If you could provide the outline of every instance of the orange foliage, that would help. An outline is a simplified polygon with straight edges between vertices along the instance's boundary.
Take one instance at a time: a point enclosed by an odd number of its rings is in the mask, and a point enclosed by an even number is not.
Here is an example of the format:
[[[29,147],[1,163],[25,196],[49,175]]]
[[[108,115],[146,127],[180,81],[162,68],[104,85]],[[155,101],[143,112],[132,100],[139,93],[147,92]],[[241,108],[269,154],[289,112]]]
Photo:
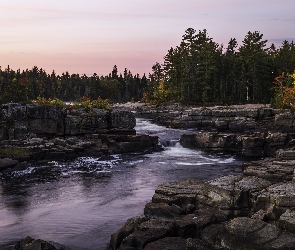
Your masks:
[[[295,109],[295,73],[291,74],[290,74],[286,77],[284,73],[283,71],[282,75],[279,76],[274,79],[275,89],[277,93],[277,96],[281,102],[278,104],[280,108],[288,108]],[[291,86],[285,86],[287,80],[292,81],[292,82]]]

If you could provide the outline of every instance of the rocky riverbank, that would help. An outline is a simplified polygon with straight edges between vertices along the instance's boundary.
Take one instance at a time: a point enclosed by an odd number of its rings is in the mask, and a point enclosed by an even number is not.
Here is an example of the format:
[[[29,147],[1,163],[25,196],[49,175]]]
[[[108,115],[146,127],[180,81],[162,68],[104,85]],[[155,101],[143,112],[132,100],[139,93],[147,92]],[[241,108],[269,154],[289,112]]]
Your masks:
[[[155,123],[173,128],[191,128],[198,129],[199,133],[189,133],[182,135],[180,142],[182,146],[201,149],[206,151],[230,153],[246,157],[275,157],[276,151],[280,149],[285,149],[294,145],[295,141],[295,114],[287,110],[274,109],[267,105],[252,104],[244,105],[204,107],[188,107],[175,104],[168,104],[159,106],[140,103],[129,104],[118,105],[118,107],[135,111],[137,115],[151,118]]]
[[[40,162],[63,161],[71,160],[83,156],[92,156],[97,157],[114,154],[123,153],[145,153],[160,150],[157,137],[145,135],[138,135],[134,128],[136,124],[135,116],[131,111],[119,110],[114,109],[110,111],[98,109],[93,109],[91,113],[87,112],[83,108],[68,110],[54,106],[48,105],[38,105],[30,104],[24,105],[17,103],[12,103],[1,105],[0,114],[0,171],[8,171],[26,168],[28,162],[36,161]]]
[[[170,183],[164,183],[157,188],[151,202],[147,204],[144,209],[145,216],[130,218],[120,230],[113,234],[110,241],[112,249],[220,249],[295,249],[295,184],[294,180],[295,158],[295,150],[284,151],[280,149],[276,158],[246,163],[242,174],[235,176],[226,176],[204,183],[197,180],[188,179]]]
[[[181,141],[184,146],[199,148],[210,151],[239,154],[250,157],[257,156],[260,160],[247,162],[243,167],[243,174],[226,176],[205,183],[192,179],[186,179],[159,185],[150,203],[146,204],[143,216],[128,219],[125,225],[111,236],[110,246],[113,250],[136,249],[186,249],[190,250],[203,249],[295,249],[295,177],[294,114],[272,109],[267,106],[243,106],[200,108],[183,107],[176,105],[159,107],[142,104],[129,104],[128,109],[135,110],[140,115],[154,119],[157,123],[176,128],[200,128],[202,132],[182,136]],[[29,242],[20,249],[29,249],[30,244],[42,244],[29,238]]]
[[[204,183],[197,180],[188,179],[159,185],[150,203],[146,204],[144,211],[144,216],[129,219],[123,227],[112,235],[110,243],[112,249],[236,249],[295,249],[295,181],[294,114],[273,109],[264,106],[246,107],[237,106],[222,108],[206,108],[180,109],[176,106],[173,110],[167,111],[162,107],[156,111],[145,111],[145,106],[137,107],[142,115],[148,115],[161,124],[172,127],[198,127],[202,132],[182,136],[181,141],[182,145],[217,152],[235,153],[250,157],[264,157],[258,161],[252,161],[244,164],[242,174],[235,176],[226,176]]]

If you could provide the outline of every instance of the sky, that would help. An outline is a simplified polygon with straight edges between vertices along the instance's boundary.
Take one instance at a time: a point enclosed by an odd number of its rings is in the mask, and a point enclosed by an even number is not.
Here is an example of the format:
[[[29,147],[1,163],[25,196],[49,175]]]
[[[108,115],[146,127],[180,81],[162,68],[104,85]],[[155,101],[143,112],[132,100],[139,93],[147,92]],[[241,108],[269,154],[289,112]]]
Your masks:
[[[248,31],[259,31],[265,39],[279,47],[284,40],[295,41],[295,0],[289,0],[130,0],[0,0],[0,66],[4,69],[9,65],[12,70],[21,70],[30,69],[36,66],[50,73],[54,70],[58,74],[67,72],[71,73],[91,75],[95,73],[99,75],[108,75],[116,64],[120,74],[126,68],[131,71],[133,75],[138,74],[142,76],[151,72],[151,68],[156,62],[163,63],[163,58],[171,47],[178,46],[187,28],[193,28],[197,31],[206,29],[213,41],[226,46],[231,38],[236,38],[240,47]]]

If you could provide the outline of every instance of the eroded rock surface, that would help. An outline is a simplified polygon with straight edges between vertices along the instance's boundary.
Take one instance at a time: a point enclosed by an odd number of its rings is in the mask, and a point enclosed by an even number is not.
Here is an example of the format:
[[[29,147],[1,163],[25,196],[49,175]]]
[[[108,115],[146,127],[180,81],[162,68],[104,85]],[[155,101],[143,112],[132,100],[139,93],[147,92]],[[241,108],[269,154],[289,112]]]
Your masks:
[[[131,228],[128,221],[125,226],[112,236],[112,249],[152,249],[152,247],[159,247],[163,249],[241,249],[245,250],[264,249],[295,249],[295,183],[293,179],[294,171],[294,160],[290,149],[285,155],[281,150],[277,158],[258,161],[256,166],[254,161],[245,165],[243,174],[225,176],[204,183],[197,180],[187,179],[159,185],[150,203],[146,204],[144,211],[145,216],[140,218],[139,224],[133,219],[132,230],[124,230],[124,228]],[[173,242],[177,242],[180,248],[173,248]],[[123,230],[125,238],[116,236],[121,235]],[[268,174],[262,174],[261,169]],[[253,169],[255,165],[257,170]]]

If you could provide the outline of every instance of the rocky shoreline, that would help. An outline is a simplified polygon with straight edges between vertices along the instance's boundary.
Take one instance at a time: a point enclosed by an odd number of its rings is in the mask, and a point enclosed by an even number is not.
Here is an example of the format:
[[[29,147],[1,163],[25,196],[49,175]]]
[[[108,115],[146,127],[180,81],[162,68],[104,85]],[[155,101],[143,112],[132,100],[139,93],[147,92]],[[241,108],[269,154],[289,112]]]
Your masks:
[[[121,249],[189,249],[295,249],[295,181],[294,114],[273,109],[265,105],[255,106],[241,106],[202,108],[182,107],[178,105],[163,106],[159,107],[142,104],[128,104],[115,107],[117,112],[129,110],[136,111],[138,115],[152,118],[156,123],[175,128],[190,128],[195,127],[203,131],[182,136],[181,141],[183,146],[198,148],[208,151],[232,153],[252,158],[257,157],[256,161],[250,161],[244,164],[242,174],[225,176],[204,183],[197,180],[188,179],[159,185],[150,203],[146,204],[143,216],[128,219],[125,225],[111,236],[110,245],[112,250]],[[18,244],[23,248],[16,248],[29,250],[32,244],[41,244],[39,240],[25,239]],[[115,134],[111,135],[105,133],[109,141],[121,142],[123,134]],[[50,138],[56,141],[60,143],[65,138]],[[64,249],[48,245],[49,249]],[[108,143],[105,150],[109,150],[112,143]],[[103,136],[98,139],[103,141]],[[97,137],[95,133],[91,136]]]
[[[130,111],[118,110],[114,109],[110,111],[98,109],[93,109],[91,113],[85,111],[83,108],[79,109],[68,110],[54,106],[48,105],[40,105],[30,104],[24,105],[17,103],[1,104],[0,115],[0,171],[11,171],[26,168],[29,162],[47,163],[54,161],[63,161],[72,160],[78,157],[87,156],[108,156],[112,154],[137,153],[143,153],[156,151],[161,149],[158,144],[158,138],[153,136],[136,134],[134,127],[136,126],[135,115]]]
[[[224,176],[214,180],[203,183],[197,180],[188,179],[159,185],[150,203],[146,204],[144,211],[144,216],[136,217],[129,219],[124,226],[112,235],[110,243],[112,249],[186,249],[190,250],[203,249],[295,249],[295,149],[293,145],[294,141],[294,114],[280,111],[265,107],[243,109],[239,110],[239,117],[232,115],[237,113],[238,107],[229,107],[219,110],[215,108],[210,109],[176,110],[172,111],[173,116],[167,119],[168,113],[163,107],[152,114],[140,107],[142,115],[146,112],[159,123],[174,127],[190,127],[183,118],[188,119],[188,114],[194,114],[192,119],[194,126],[199,122],[209,124],[208,129],[196,134],[183,135],[181,139],[182,145],[217,152],[229,152],[250,157],[260,157],[260,160],[251,161],[244,164],[242,174],[234,176]],[[229,124],[244,121],[246,122],[238,128]]]

